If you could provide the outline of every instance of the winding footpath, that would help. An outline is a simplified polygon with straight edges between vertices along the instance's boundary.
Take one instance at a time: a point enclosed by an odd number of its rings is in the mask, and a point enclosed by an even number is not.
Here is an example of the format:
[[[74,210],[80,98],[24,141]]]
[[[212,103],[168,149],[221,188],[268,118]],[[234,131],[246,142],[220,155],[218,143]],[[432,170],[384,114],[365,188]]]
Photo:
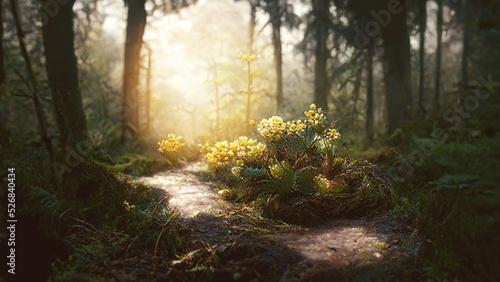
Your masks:
[[[159,173],[150,177],[142,177],[137,180],[164,191],[168,196],[168,205],[178,213],[186,230],[185,239],[192,244],[194,251],[174,263],[174,267],[188,269],[198,264],[195,257],[196,248],[212,246],[220,252],[237,243],[248,242],[257,238],[256,242],[270,242],[256,260],[263,260],[265,264],[281,265],[281,281],[297,281],[313,279],[328,280],[332,278],[355,274],[356,279],[364,279],[366,274],[371,279],[398,280],[404,264],[417,254],[419,244],[415,238],[413,230],[398,219],[387,215],[369,219],[355,219],[333,220],[315,228],[304,228],[258,217],[248,208],[236,207],[224,201],[211,184],[200,180],[197,176],[205,167],[202,163],[191,163],[179,169]],[[232,260],[224,268],[234,270],[231,266],[238,263]],[[286,260],[286,265],[280,262]]]

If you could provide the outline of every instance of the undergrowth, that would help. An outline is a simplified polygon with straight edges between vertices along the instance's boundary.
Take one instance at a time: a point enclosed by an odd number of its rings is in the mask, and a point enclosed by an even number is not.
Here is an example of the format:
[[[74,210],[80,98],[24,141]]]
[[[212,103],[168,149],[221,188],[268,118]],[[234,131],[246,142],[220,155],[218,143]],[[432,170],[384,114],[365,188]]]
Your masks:
[[[429,133],[434,129],[416,126],[411,133],[404,134],[405,141],[395,147],[387,148],[377,156],[377,162],[393,175],[395,183],[395,199],[396,205],[393,211],[404,215],[412,221],[427,243],[423,245],[418,261],[430,279],[488,280],[493,281],[500,278],[500,272],[496,266],[500,264],[500,239],[497,233],[500,228],[500,197],[498,169],[500,168],[500,135],[482,134],[473,124],[468,124],[458,130],[449,132],[444,138],[438,138]]]
[[[171,260],[182,246],[182,241],[175,231],[178,224],[176,217],[166,206],[165,199],[152,188],[132,183],[126,176],[116,176],[105,166],[98,163],[85,154],[76,151],[64,172],[57,177],[52,177],[51,169],[47,169],[48,157],[42,147],[23,145],[13,143],[6,147],[0,147],[2,158],[2,181],[6,180],[7,167],[14,167],[16,171],[16,217],[18,221],[17,231],[17,271],[20,277],[31,278],[36,271],[38,279],[89,281],[87,280],[129,279],[133,277],[149,280],[148,275],[157,263],[163,260]],[[6,206],[2,205],[1,221],[5,222]]]

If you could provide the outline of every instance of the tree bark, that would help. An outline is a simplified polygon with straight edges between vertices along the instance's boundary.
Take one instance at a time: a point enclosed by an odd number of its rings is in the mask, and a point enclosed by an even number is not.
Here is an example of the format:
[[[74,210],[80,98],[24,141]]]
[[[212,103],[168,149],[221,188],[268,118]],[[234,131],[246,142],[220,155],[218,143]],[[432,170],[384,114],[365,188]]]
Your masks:
[[[152,62],[151,58],[152,52],[151,48],[147,48],[148,52],[147,58],[148,56],[148,61],[146,75],[146,82],[145,99],[144,104],[145,102],[145,116],[146,120],[145,131],[149,133],[150,127],[150,123],[151,118],[150,114],[151,92],[151,80]]]
[[[147,14],[145,8],[145,0],[128,0],[128,10],[124,61],[123,82],[123,93],[122,108],[123,114],[122,121],[124,138],[128,132],[133,137],[140,135],[139,116],[139,92],[140,54],[143,40],[143,36],[145,29]]]
[[[274,49],[274,53],[276,73],[277,77],[276,93],[276,100],[277,111],[278,115],[282,110],[283,96],[283,90],[282,67],[282,54],[281,31],[281,14],[279,1],[272,1],[270,4],[271,14],[272,36],[272,42]]]
[[[373,85],[373,63],[374,45],[373,40],[370,39],[370,42],[368,46],[367,53],[367,62],[366,66],[367,76],[367,88],[366,93],[367,97],[366,102],[366,146],[369,147],[373,143],[374,137],[374,108]]]
[[[386,99],[388,114],[388,132],[391,133],[395,130],[400,127],[406,122],[411,120],[412,112],[412,101],[410,71],[410,49],[409,36],[408,32],[405,2],[402,1],[399,12],[392,14],[391,20],[383,30],[383,48],[384,46],[385,72],[384,76],[386,91]]]
[[[464,93],[468,83],[468,66],[469,48],[469,44],[471,37],[470,30],[471,26],[470,19],[469,10],[472,6],[468,4],[468,0],[463,0],[462,4],[463,14],[463,42],[462,57],[461,66],[462,82]],[[461,94],[460,101],[463,102],[465,94]]]
[[[4,82],[6,77],[4,66],[4,60],[3,41],[3,3],[4,2],[0,1],[0,84],[1,86]]]
[[[31,62],[26,47],[24,43],[24,32],[22,31],[21,22],[19,18],[19,14],[17,10],[16,2],[14,0],[10,0],[12,13],[16,28],[19,45],[21,52],[23,58],[29,75],[32,89],[32,96],[34,104],[35,111],[37,118],[39,126],[40,135],[49,155],[49,159],[54,173],[52,175],[54,184],[57,185],[55,181],[55,165],[54,167],[55,159],[54,153],[52,145],[47,133],[45,116],[38,96],[38,92],[39,88],[36,80]]]
[[[330,82],[328,76],[326,67],[329,54],[327,47],[328,30],[330,25],[329,22],[329,14],[330,0],[313,0],[312,3],[313,12],[315,19],[316,27],[315,25],[316,32],[315,36],[316,40],[316,44],[315,53],[316,57],[315,68],[314,91],[314,101],[317,106],[325,111],[328,111],[328,103],[327,98],[330,92]]]
[[[52,94],[52,98],[54,103],[55,115],[60,135],[61,144],[63,148],[67,145],[74,146],[78,143],[88,139],[87,127],[78,80],[78,73],[74,45],[73,18],[73,9],[74,0],[70,0],[65,4],[59,4],[59,11],[43,23],[43,42],[45,53],[48,81]],[[42,0],[42,5],[46,3],[51,0]]]
[[[258,4],[258,0],[249,0],[251,11],[250,9],[250,14],[249,33],[249,53],[253,55],[254,49],[253,51],[254,38],[256,22],[256,13]]]
[[[443,0],[437,0],[438,7],[437,14],[437,22],[436,26],[437,34],[437,38],[436,59],[435,82],[434,108],[436,113],[439,111],[440,83],[441,62],[442,48],[442,35],[443,13]]]
[[[359,95],[360,93],[362,76],[363,68],[358,68],[356,72],[356,76],[355,79],[353,93],[352,91],[353,100],[352,115],[354,116],[356,113],[357,107],[357,103],[359,99]]]
[[[420,36],[419,53],[419,83],[418,102],[420,110],[423,113],[427,112],[424,106],[424,94],[425,72],[425,38],[427,14],[426,13],[426,4],[427,0],[418,0],[419,10],[419,32]]]

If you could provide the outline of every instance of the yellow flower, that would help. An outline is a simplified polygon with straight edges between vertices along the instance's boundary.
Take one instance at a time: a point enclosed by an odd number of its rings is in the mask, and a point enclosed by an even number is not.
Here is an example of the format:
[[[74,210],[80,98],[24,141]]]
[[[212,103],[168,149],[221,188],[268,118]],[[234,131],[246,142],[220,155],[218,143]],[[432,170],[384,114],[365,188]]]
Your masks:
[[[168,139],[166,140],[161,140],[163,141],[157,143],[161,147],[157,150],[161,153],[164,153],[179,152],[179,150],[185,146],[185,144],[181,142],[182,136],[177,137],[173,134],[168,134]]]
[[[232,174],[236,177],[240,177],[242,168],[241,166],[236,166],[231,169]]]
[[[258,128],[257,128],[259,132],[265,139],[274,140],[278,140],[282,138],[284,133],[286,133],[286,124],[284,123],[282,118],[278,116],[274,116],[269,119],[264,119],[259,123]]]
[[[329,140],[334,141],[338,139],[339,137],[340,139],[340,133],[339,133],[334,129],[331,129],[327,130],[326,134],[326,138]]]
[[[242,165],[247,162],[261,159],[266,149],[266,145],[257,142],[257,141],[244,136],[243,136],[230,143],[226,141],[217,142],[214,146],[210,147],[202,146],[205,153],[205,158],[207,162],[214,166],[216,169],[231,164]]]
[[[317,125],[319,123],[324,119],[324,115],[321,111],[321,109],[317,109],[315,104],[311,104],[310,106],[310,110],[304,112],[307,118],[309,123],[313,125]]]
[[[238,49],[236,51],[237,55],[238,53],[238,58],[249,62],[254,61],[257,57],[257,56],[253,54],[243,53]]]

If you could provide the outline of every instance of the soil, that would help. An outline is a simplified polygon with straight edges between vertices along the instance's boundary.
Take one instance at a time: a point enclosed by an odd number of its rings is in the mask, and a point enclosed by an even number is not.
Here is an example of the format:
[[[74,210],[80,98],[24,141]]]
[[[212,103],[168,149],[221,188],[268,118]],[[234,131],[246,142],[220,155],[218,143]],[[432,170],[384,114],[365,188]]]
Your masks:
[[[185,280],[221,281],[225,279],[241,281],[281,281],[384,280],[411,280],[420,278],[413,268],[413,262],[418,253],[420,242],[415,229],[406,223],[404,217],[387,214],[369,218],[353,219],[332,219],[312,229],[260,217],[252,208],[231,203],[218,194],[218,189],[210,183],[202,181],[198,176],[205,168],[202,163],[192,163],[178,169],[159,173],[150,177],[142,177],[137,180],[157,188],[168,197],[168,205],[178,213],[181,227],[179,232],[187,242],[188,248],[180,259],[169,263],[168,280]]]

